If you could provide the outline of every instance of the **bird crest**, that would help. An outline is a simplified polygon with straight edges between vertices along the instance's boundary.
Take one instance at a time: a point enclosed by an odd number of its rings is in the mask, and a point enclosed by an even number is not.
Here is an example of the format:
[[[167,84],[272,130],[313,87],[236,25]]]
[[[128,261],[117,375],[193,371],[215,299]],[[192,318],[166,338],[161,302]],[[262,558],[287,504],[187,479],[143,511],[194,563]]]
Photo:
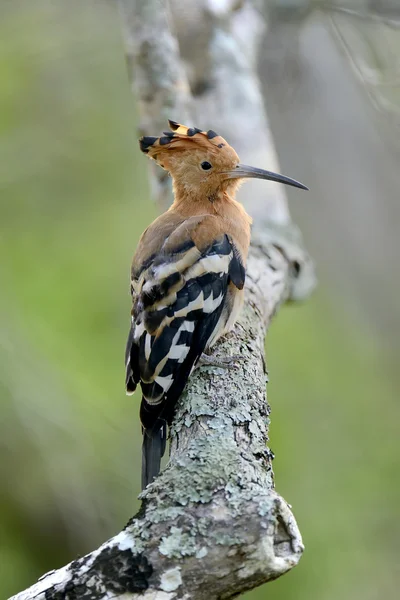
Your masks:
[[[141,137],[139,141],[140,149],[150,157],[157,160],[159,154],[166,150],[192,150],[197,147],[201,147],[215,153],[220,149],[230,146],[225,139],[212,130],[204,131],[194,127],[188,127],[171,120],[168,121],[171,131],[165,131],[161,137],[145,136]]]

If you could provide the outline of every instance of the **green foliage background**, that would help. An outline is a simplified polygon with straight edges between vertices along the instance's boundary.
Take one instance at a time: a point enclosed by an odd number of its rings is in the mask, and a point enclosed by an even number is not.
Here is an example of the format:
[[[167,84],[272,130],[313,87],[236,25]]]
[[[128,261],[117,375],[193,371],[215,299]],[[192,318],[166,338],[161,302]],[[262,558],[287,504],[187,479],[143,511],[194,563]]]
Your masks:
[[[137,398],[126,398],[123,388],[123,353],[129,322],[129,264],[140,233],[156,214],[150,201],[145,161],[137,147],[135,104],[127,81],[118,15],[102,2],[7,1],[0,8],[0,451],[0,598],[5,598],[33,583],[41,574],[89,551],[119,530],[138,507],[140,440]],[[324,284],[305,305],[283,307],[268,336],[269,398],[272,408],[271,445],[276,454],[275,468],[278,491],[292,504],[304,536],[306,552],[298,568],[281,579],[250,594],[255,600],[267,597],[276,600],[396,598],[399,525],[399,380],[380,338],[363,328]]]

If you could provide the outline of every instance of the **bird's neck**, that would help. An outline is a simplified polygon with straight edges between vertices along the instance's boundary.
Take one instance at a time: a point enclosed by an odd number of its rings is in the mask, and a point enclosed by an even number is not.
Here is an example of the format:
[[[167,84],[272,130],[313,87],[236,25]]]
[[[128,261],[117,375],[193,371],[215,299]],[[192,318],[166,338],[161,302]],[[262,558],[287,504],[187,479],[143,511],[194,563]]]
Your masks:
[[[211,197],[204,194],[195,194],[182,191],[180,194],[178,189],[174,185],[174,201],[169,210],[174,212],[185,219],[197,216],[201,216],[212,215],[220,219],[221,227],[221,231],[227,233],[235,238],[244,262],[246,259],[250,242],[250,228],[252,220],[245,210],[242,204],[237,201],[225,191],[221,191]]]
[[[170,209],[184,217],[189,217],[201,215],[214,215],[223,217],[232,212],[235,213],[238,211],[242,214],[247,214],[241,204],[235,200],[234,196],[224,191],[219,191],[214,193],[201,191],[197,193],[174,185],[174,201]]]

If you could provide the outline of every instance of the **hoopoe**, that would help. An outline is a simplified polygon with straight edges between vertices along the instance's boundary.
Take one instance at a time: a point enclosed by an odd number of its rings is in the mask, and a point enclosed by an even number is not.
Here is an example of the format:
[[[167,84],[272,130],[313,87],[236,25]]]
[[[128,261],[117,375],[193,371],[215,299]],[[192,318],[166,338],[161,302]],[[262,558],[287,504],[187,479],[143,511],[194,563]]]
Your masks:
[[[243,303],[246,261],[250,243],[251,218],[240,203],[235,200],[236,191],[244,178],[257,178],[270,180],[305,189],[304,185],[290,178],[271,172],[241,164],[235,150],[220,136],[212,130],[206,132],[169,121],[171,132],[166,132],[160,137],[145,136],[139,140],[141,150],[172,175],[174,198],[172,206],[146,229],[141,237],[133,260],[131,272],[132,316],[131,327],[126,349],[126,394],[132,394],[140,382],[142,393],[140,413],[143,435],[142,474],[142,488],[146,487],[159,472],[161,459],[165,451],[167,427],[171,422],[176,403],[202,354],[233,326]]]

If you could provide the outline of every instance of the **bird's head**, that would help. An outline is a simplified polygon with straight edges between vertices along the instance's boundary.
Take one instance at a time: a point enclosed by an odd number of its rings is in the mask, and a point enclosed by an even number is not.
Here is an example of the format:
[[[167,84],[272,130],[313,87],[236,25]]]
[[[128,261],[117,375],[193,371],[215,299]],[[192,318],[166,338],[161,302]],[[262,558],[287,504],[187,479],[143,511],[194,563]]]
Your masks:
[[[238,156],[234,149],[220,136],[212,130],[205,131],[195,128],[189,128],[170,120],[169,125],[172,131],[163,133],[161,137],[143,136],[139,141],[141,150],[171,174],[176,189],[191,195],[203,194],[211,200],[221,192],[233,194],[240,183],[247,178],[254,178],[265,179],[282,183],[303,189],[308,189],[304,185],[293,179],[265,170],[241,164]]]

